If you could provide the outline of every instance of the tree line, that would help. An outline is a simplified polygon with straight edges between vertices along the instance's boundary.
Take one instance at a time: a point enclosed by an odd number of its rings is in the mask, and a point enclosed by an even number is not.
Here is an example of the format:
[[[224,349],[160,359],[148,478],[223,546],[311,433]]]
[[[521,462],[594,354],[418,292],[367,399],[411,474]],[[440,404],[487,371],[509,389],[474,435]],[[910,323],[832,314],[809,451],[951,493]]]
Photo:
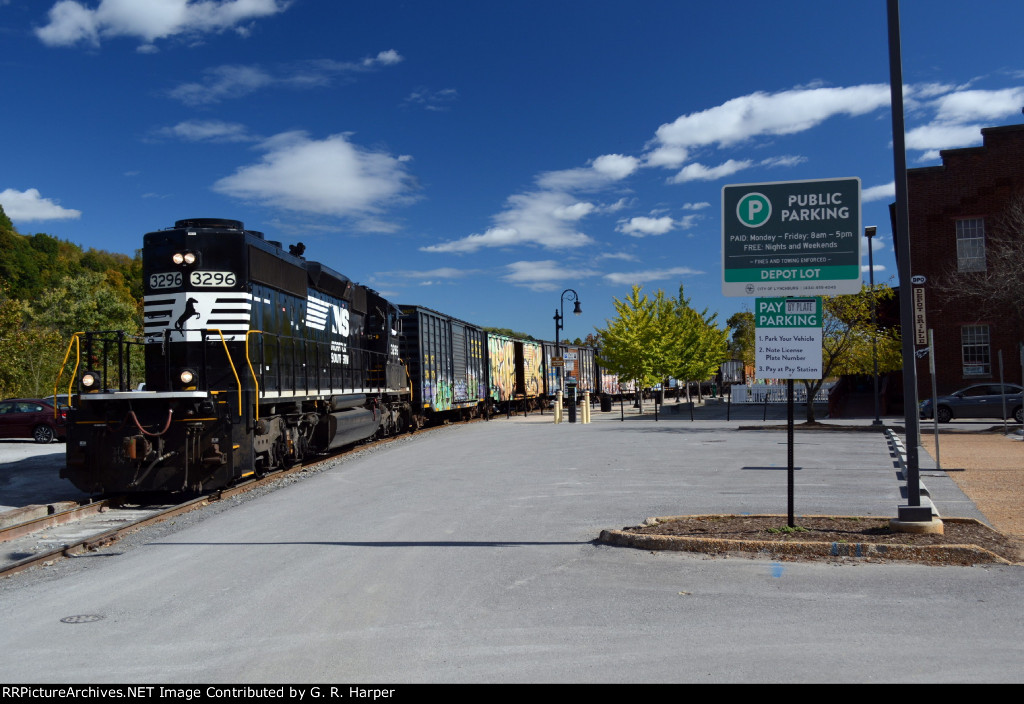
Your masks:
[[[18,233],[0,205],[0,250],[5,254],[0,260],[0,398],[48,396],[53,393],[55,380],[70,339],[75,332],[90,330],[123,330],[138,336],[142,330],[142,269],[141,252],[137,251],[134,257],[93,249],[84,250],[79,246],[43,233],[25,235]]]

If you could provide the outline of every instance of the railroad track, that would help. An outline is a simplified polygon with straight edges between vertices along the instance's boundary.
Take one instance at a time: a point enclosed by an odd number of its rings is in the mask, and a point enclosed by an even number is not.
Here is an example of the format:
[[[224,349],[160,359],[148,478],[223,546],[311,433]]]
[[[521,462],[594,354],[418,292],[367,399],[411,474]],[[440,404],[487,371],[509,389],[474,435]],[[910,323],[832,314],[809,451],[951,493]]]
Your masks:
[[[128,533],[263,487],[284,477],[314,468],[340,456],[386,444],[410,436],[402,435],[364,443],[324,457],[200,496],[178,504],[147,504],[131,503],[138,500],[121,497],[103,498],[81,506],[74,502],[58,502],[50,505],[56,509],[52,514],[26,520],[0,529],[0,579],[39,565],[46,565],[65,558],[88,553],[115,542]],[[417,430],[421,434],[443,426]]]

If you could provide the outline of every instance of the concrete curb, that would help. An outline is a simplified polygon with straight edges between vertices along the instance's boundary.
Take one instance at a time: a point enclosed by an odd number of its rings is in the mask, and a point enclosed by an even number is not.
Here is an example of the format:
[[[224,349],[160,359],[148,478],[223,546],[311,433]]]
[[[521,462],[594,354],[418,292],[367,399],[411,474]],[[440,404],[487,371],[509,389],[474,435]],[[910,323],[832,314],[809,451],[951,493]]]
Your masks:
[[[1015,564],[989,551],[974,545],[938,545],[922,546],[857,543],[753,540],[743,540],[638,534],[620,530],[602,530],[598,541],[610,545],[649,550],[684,551],[715,555],[734,553],[749,553],[755,556],[771,558],[777,556],[827,558],[834,557],[872,558],[942,564],[950,558],[956,558],[959,565],[966,561],[978,564]],[[646,524],[684,518],[735,517],[729,514],[705,514],[692,516],[673,516],[647,519]],[[972,518],[944,518],[945,523],[959,523],[984,524]],[[880,517],[824,516],[813,517],[876,519]],[[786,519],[786,515],[759,514],[745,517],[775,517]]]

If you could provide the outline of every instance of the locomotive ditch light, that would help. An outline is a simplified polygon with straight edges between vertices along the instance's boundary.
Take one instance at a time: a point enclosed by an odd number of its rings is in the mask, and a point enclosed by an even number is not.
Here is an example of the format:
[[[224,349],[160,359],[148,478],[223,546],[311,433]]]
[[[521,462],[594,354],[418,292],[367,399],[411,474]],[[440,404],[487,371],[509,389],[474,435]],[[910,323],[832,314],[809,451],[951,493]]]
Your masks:
[[[93,371],[85,371],[81,378],[81,385],[87,390],[95,390],[98,388],[100,381],[100,377],[98,373]]]
[[[190,369],[182,369],[179,375],[180,382],[185,386],[187,386],[195,382],[196,375],[194,371]]]
[[[184,252],[177,252],[172,255],[172,261],[177,265],[191,265],[195,263],[198,257],[196,252],[186,251]]]

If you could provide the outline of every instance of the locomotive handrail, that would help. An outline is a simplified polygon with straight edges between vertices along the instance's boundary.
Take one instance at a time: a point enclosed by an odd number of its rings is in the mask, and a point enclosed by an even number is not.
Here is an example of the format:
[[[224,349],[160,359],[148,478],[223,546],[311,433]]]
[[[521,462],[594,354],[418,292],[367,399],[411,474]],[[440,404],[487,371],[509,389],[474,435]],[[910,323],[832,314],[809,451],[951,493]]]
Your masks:
[[[72,388],[77,375],[77,371],[80,358],[80,336],[86,334],[83,332],[75,332],[72,336],[67,349],[55,382],[54,391],[54,412],[55,420],[57,419],[58,409],[57,393],[59,389],[60,379],[67,364],[68,358],[70,355],[72,345],[75,345],[76,349],[75,367],[69,378],[68,395],[69,407],[72,395]]]
[[[252,365],[249,353],[249,335],[254,334],[263,334],[263,330],[250,330],[246,332],[245,341],[245,351],[246,361],[254,382],[255,388],[255,397],[256,401],[255,406],[255,415],[254,420],[259,421],[259,380]]]
[[[233,373],[238,389],[238,401],[239,417],[243,416],[242,395],[242,386],[236,369],[234,364],[223,333],[221,329],[217,328],[206,328],[203,333],[205,338],[206,331],[213,331],[218,333],[226,354],[228,361]]]

